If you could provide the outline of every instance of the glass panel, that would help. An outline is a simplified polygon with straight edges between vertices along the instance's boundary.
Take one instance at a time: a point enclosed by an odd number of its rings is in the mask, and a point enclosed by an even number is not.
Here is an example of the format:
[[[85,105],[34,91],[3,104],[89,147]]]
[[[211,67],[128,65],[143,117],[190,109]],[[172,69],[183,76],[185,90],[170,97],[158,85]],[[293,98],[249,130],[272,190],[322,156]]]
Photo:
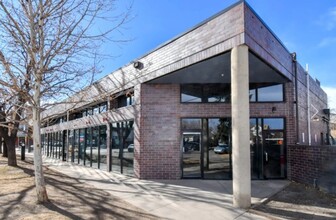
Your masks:
[[[263,101],[261,102],[270,101],[283,101],[283,86],[281,83],[280,85],[276,85],[260,88],[258,88],[258,101]]]
[[[50,157],[51,155],[51,145],[52,147],[51,142],[51,133],[49,133],[48,136],[48,149],[47,156]]]
[[[100,113],[106,112],[107,110],[107,103],[105,103],[107,102],[103,103],[100,105],[100,110],[99,108]]]
[[[188,130],[201,129],[201,119],[182,119],[182,123],[181,128],[184,130]]]
[[[74,158],[73,151],[74,149],[73,144],[74,138],[73,140],[74,136],[74,130],[70,130],[69,132],[68,143],[68,152],[69,158],[68,156],[68,161],[74,162]]]
[[[219,119],[208,119],[208,143],[204,147],[204,178],[213,179],[231,179],[232,168],[231,147],[231,120],[227,118],[221,118]]]
[[[62,160],[65,161],[66,161],[67,155],[66,156],[67,152],[67,146],[68,142],[67,144],[68,136],[68,131],[66,130],[64,131],[63,132],[62,147],[62,156],[63,156]]]
[[[79,161],[79,156],[78,158],[79,152],[79,129],[75,129],[77,130],[74,130],[74,148],[73,152],[74,156],[74,163],[78,163]]]
[[[284,119],[282,118],[263,118],[264,122],[263,129],[266,130],[283,130],[284,128]]]
[[[54,159],[56,157],[55,153],[56,155],[56,133],[52,133],[52,144],[53,148],[52,146],[52,153]]]
[[[63,133],[61,130],[59,133],[59,159],[62,159],[63,155]]]
[[[256,102],[256,89],[250,89],[249,92],[249,101],[252,102]]]
[[[265,138],[264,141],[264,174],[265,178],[284,178],[285,176],[285,151],[283,139],[283,132],[281,131],[267,131],[263,133]]]
[[[79,162],[80,164],[84,164],[84,159],[85,153],[84,149],[85,145],[84,147],[85,143],[85,129],[80,129],[79,134]]]
[[[92,137],[92,158],[91,156],[92,163],[92,167],[97,168],[98,168],[98,161],[99,141],[99,127],[93,127],[92,130],[93,130]]]
[[[90,116],[88,115],[93,115],[93,109],[92,108],[88,108],[87,111],[87,115]]]
[[[134,158],[134,138],[133,121],[127,121],[129,122],[125,122],[121,123],[123,124],[123,159],[123,172],[124,174],[133,176],[134,172],[133,170]]]
[[[184,132],[182,136],[182,141],[183,163],[183,177],[189,178],[192,177],[201,177],[201,144],[201,134],[199,133],[188,133]]]
[[[99,114],[99,106],[95,106],[93,110],[93,113],[94,115]]]
[[[258,120],[255,118],[251,118],[250,121],[250,144],[251,164],[251,177],[252,179],[256,179],[260,178],[260,151],[261,153],[260,149],[261,145],[259,144],[258,143],[261,138],[262,131],[261,126],[260,120]]]
[[[61,141],[60,132],[57,132],[56,135],[56,140],[57,146],[56,150],[57,148],[57,153],[56,157],[59,159],[60,158],[61,148],[61,142],[60,144]]]
[[[82,116],[85,117],[87,116],[87,110],[85,108],[82,112]]]
[[[107,153],[106,136],[107,136],[106,133],[107,127],[104,125],[99,127],[100,131],[99,135],[100,135],[99,139],[100,149],[100,169],[105,170],[107,170]]]
[[[206,100],[208,102],[230,102],[231,88],[230,84],[206,84],[204,85],[203,86],[203,94],[204,100]]]
[[[121,172],[121,164],[120,164],[122,156],[122,151],[120,150],[121,146],[121,130],[120,123],[112,123],[111,134],[111,143],[112,141],[111,150],[111,166],[110,170],[112,171]]]
[[[92,138],[91,133],[91,129],[93,128],[86,128],[85,131],[86,129],[85,144],[85,165],[87,166],[91,166],[91,140]]]
[[[201,84],[182,84],[181,87],[181,102],[202,102],[202,88]]]
[[[119,108],[127,106],[127,99],[126,95],[121,95],[123,96],[119,96],[117,99],[118,106],[117,107]]]

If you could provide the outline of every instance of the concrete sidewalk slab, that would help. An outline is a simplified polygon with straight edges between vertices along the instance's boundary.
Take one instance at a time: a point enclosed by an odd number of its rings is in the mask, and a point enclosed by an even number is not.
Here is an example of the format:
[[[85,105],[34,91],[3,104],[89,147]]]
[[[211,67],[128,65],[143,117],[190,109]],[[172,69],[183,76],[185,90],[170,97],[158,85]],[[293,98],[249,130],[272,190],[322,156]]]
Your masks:
[[[184,179],[180,180],[140,180],[122,175],[60,161],[61,160],[43,157],[44,166],[77,179],[84,183],[89,184],[97,188],[108,192],[150,213],[165,219],[237,219],[241,220],[250,219],[269,219],[240,209],[232,207],[232,181],[226,180],[200,180],[196,179],[188,180]],[[252,181],[252,206],[262,202],[289,184],[288,180],[268,180],[266,181]]]

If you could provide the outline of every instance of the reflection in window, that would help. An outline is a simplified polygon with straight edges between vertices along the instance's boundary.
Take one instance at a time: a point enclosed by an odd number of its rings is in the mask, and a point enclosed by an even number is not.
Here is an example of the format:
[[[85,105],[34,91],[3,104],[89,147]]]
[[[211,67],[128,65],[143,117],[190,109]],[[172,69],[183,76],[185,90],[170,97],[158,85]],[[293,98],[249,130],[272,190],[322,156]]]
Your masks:
[[[92,167],[97,168],[98,168],[98,157],[99,139],[99,131],[98,127],[93,127],[92,130],[92,155],[91,159],[92,163]]]
[[[129,175],[133,175],[134,155],[134,138],[133,121],[129,121],[127,122],[123,122],[123,140],[124,138],[123,144],[124,142],[123,151],[123,165],[122,163],[123,169],[123,173]]]
[[[111,165],[110,170],[133,176],[134,154],[134,138],[133,121],[124,121],[126,122],[112,123],[111,126],[111,139],[112,143],[111,148],[111,158],[112,162]]]
[[[85,145],[85,165],[88,166],[92,166],[91,161],[91,142],[92,144],[91,139],[92,139],[91,130],[93,128],[86,128],[86,132]]]
[[[100,131],[99,133],[100,137],[99,144],[100,142],[100,162],[100,169],[105,170],[107,170],[107,154],[106,137],[106,129],[107,129],[105,125],[99,127]]]
[[[85,151],[84,153],[85,137],[85,129],[80,129],[79,136],[79,162],[80,164],[84,164],[84,155]]]
[[[208,120],[208,140],[204,147],[204,177],[210,179],[231,179],[232,168],[231,147],[231,122],[230,118],[212,118]]]
[[[103,102],[105,103],[100,104],[99,108],[99,112],[102,113],[107,111],[107,102]]]
[[[74,159],[74,163],[78,163],[79,161],[78,162],[79,158],[78,156],[79,152],[79,129],[75,129],[77,130],[74,130],[74,147],[73,151]]]
[[[251,83],[249,86],[250,90],[249,91],[250,102],[280,102],[284,101],[284,99],[283,84],[278,84],[276,85],[268,83]]]
[[[202,89],[201,84],[184,84],[186,85],[181,85],[181,101],[184,102],[202,102]]]
[[[267,101],[283,101],[283,85],[281,84],[279,85],[277,85],[260,88],[258,90],[258,101],[262,102],[262,101],[266,102]]]
[[[283,130],[284,128],[284,119],[282,118],[264,118],[264,130]]]
[[[182,84],[181,87],[181,102],[186,102],[197,103],[204,102],[202,103],[219,102],[230,102],[230,95],[231,93],[230,88],[230,84]]]
[[[127,93],[127,94],[119,96],[117,99],[117,105],[118,103],[117,107],[119,108],[132,105],[134,104],[134,94],[132,93]]]
[[[74,156],[73,153],[73,143],[74,139],[73,141],[74,130],[70,130],[69,132],[68,141],[68,156],[69,154],[68,160],[72,162],[74,161],[73,156]]]
[[[121,141],[121,132],[120,123],[112,123],[111,126],[111,143],[112,141],[111,148],[111,165],[110,170],[113,171],[121,172],[121,169],[120,160],[122,157],[122,151],[120,151]]]
[[[249,98],[250,102],[256,102],[256,89],[250,89],[249,92]]]
[[[259,160],[261,151],[257,146],[261,146],[262,142],[262,134],[261,123],[261,119],[251,118],[250,121],[250,144],[251,164],[251,173],[252,179],[256,179],[260,178],[260,173],[261,165]]]

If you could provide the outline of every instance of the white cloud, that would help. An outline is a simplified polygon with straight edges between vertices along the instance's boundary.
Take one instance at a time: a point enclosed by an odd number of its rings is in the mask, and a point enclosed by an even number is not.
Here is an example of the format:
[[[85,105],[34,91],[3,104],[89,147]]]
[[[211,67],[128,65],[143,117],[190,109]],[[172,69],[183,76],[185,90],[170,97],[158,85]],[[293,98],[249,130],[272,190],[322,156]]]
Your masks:
[[[327,93],[328,97],[328,107],[331,109],[335,109],[336,111],[336,86],[334,87],[328,87],[322,86],[322,89]]]
[[[336,43],[336,37],[329,37],[322,39],[320,43],[319,42],[318,47],[327,47],[333,45],[335,45]]]

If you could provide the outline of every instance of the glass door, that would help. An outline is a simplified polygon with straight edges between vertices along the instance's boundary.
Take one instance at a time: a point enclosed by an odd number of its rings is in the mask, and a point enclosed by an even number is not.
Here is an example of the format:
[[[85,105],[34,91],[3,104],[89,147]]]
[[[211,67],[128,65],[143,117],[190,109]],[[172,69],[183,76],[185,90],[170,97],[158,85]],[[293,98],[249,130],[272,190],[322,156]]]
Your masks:
[[[201,176],[201,133],[199,132],[184,132],[182,135],[182,172],[183,178],[200,178]]]
[[[206,119],[207,128],[202,131],[207,134],[207,141],[204,141],[204,135],[203,137],[204,162],[203,160],[204,167],[204,179],[232,179],[232,166],[231,143],[231,118],[212,118],[210,119]]]
[[[285,154],[284,139],[284,135],[283,131],[278,131],[266,130],[268,131],[264,131],[263,139],[264,137],[263,146],[263,156],[264,178],[268,179],[269,178],[284,178],[285,176]]]

